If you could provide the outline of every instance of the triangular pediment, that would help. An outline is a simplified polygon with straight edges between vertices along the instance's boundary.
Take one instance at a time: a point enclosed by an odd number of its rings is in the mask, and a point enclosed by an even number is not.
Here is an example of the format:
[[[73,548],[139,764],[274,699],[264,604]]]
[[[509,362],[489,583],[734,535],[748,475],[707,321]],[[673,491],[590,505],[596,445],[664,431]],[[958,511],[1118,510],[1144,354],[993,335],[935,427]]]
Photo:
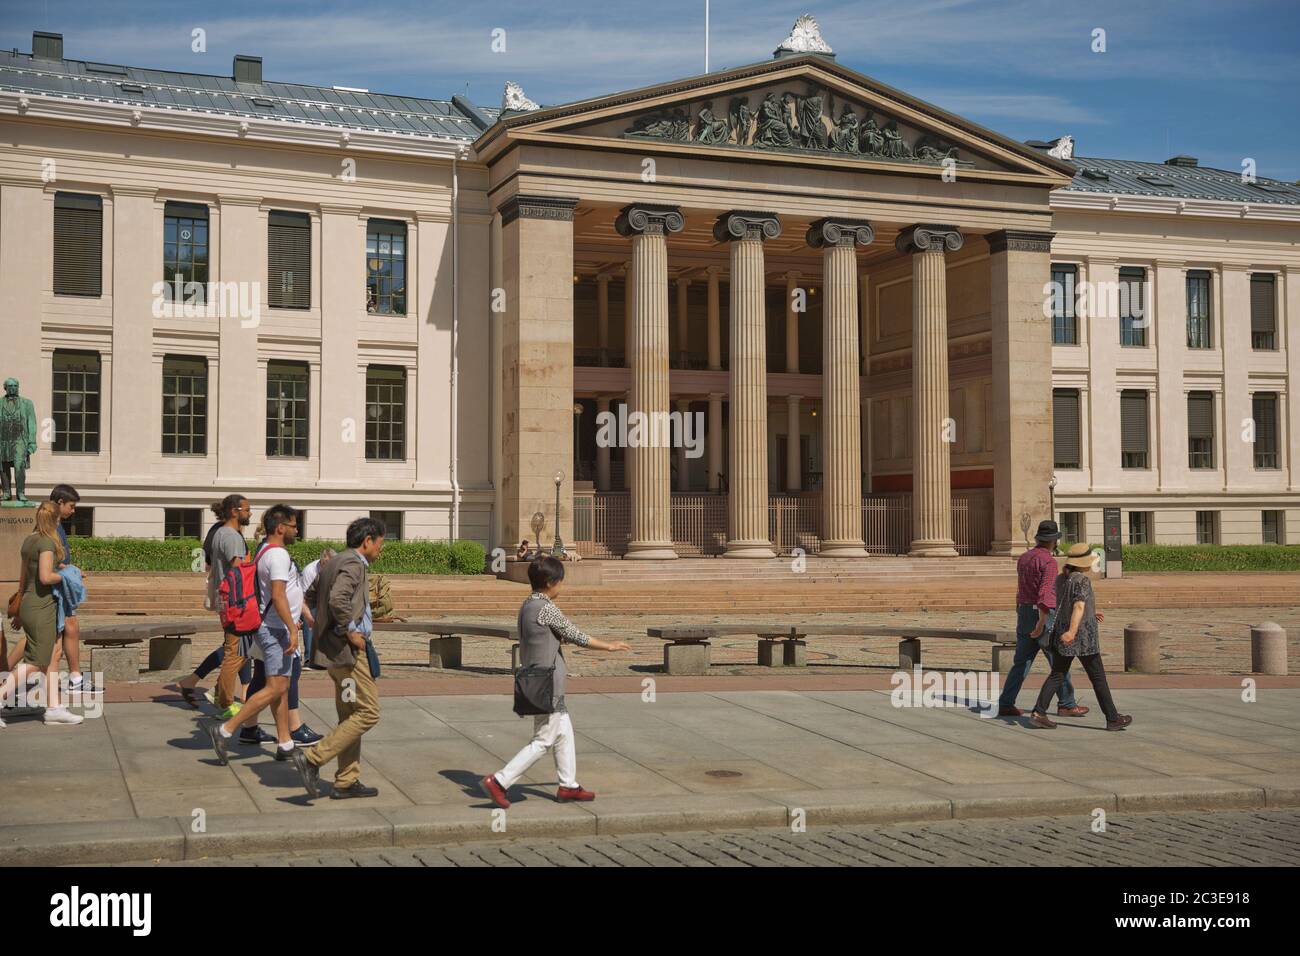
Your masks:
[[[901,172],[934,172],[949,168],[999,177],[1066,182],[1074,172],[1068,165],[823,58],[809,54],[534,112],[504,114],[499,127],[512,139],[546,140],[619,149],[685,151],[724,158],[762,159],[791,162],[826,162]]]

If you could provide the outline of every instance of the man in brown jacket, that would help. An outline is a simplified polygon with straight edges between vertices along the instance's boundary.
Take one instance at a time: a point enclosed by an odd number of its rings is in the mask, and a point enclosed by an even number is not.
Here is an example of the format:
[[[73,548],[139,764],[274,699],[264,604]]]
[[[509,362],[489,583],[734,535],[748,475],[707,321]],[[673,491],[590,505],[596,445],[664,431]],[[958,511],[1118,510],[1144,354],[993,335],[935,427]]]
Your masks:
[[[367,517],[354,520],[348,527],[346,535],[347,550],[322,565],[318,577],[306,594],[306,603],[314,609],[315,635],[311,662],[326,668],[336,687],[337,725],[325,738],[309,748],[296,748],[292,757],[310,797],[319,797],[319,768],[334,758],[338,760],[334,786],[330,796],[334,799],[377,796],[378,788],[364,786],[358,779],[362,735],[377,724],[380,713],[376,680],[368,662],[367,645],[372,631],[368,598],[367,567],[382,553],[385,529],[381,521]]]

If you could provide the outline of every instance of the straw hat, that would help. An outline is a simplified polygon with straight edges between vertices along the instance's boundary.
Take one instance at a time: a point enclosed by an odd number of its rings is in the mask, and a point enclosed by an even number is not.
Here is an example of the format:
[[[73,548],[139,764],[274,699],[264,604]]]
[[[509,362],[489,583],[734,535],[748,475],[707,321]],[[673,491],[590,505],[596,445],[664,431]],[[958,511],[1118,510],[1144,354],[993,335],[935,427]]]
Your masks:
[[[1092,551],[1086,543],[1076,543],[1070,547],[1064,564],[1068,567],[1081,570],[1090,570],[1093,564],[1094,558]]]

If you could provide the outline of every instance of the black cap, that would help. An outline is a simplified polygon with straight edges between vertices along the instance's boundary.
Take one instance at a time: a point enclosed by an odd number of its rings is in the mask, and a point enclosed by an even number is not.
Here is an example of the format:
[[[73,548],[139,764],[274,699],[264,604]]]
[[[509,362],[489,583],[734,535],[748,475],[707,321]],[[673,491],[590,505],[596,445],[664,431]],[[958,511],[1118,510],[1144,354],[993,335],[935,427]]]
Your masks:
[[[1061,533],[1056,522],[1052,520],[1042,520],[1039,525],[1035,536],[1036,540],[1055,540],[1061,538]]]

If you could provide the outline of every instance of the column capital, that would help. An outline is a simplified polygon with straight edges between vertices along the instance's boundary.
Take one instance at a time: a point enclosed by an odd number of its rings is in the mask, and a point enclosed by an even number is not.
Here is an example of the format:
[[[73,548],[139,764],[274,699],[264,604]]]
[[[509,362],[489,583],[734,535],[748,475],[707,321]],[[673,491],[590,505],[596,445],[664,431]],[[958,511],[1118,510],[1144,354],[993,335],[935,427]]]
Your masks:
[[[705,272],[710,281],[715,281],[721,277],[726,270],[721,265],[710,265],[705,267]]]
[[[619,234],[625,237],[637,234],[660,234],[680,232],[684,226],[684,219],[678,207],[674,206],[634,203],[626,206],[621,210],[614,224]]]
[[[862,220],[843,219],[827,217],[813,222],[809,227],[806,238],[809,245],[815,248],[821,248],[829,246],[846,245],[852,246],[859,245],[865,247],[870,245],[874,239],[874,229],[869,222]]]
[[[786,399],[788,403],[797,403],[801,401],[804,396],[800,394],[787,394]]]
[[[1014,230],[1001,230],[990,234],[986,237],[991,253],[998,253],[1007,251],[1026,252],[1049,252],[1054,233]]]
[[[602,271],[595,276],[598,283],[606,284],[615,277],[613,273],[606,271]]]
[[[576,198],[522,195],[517,194],[505,200],[500,207],[503,227],[521,218],[564,221],[569,222],[573,221],[574,211],[578,201]]]
[[[675,281],[678,288],[689,288],[692,281],[690,277],[678,277]]]
[[[916,251],[954,251],[959,250],[964,243],[964,237],[956,227],[948,225],[930,224],[917,224],[905,228],[896,239],[896,247],[899,252],[906,253]]]
[[[721,214],[715,223],[713,231],[714,237],[718,242],[729,242],[739,240],[759,240],[776,238],[781,234],[782,228],[778,215],[770,212],[743,210],[734,210]]]

